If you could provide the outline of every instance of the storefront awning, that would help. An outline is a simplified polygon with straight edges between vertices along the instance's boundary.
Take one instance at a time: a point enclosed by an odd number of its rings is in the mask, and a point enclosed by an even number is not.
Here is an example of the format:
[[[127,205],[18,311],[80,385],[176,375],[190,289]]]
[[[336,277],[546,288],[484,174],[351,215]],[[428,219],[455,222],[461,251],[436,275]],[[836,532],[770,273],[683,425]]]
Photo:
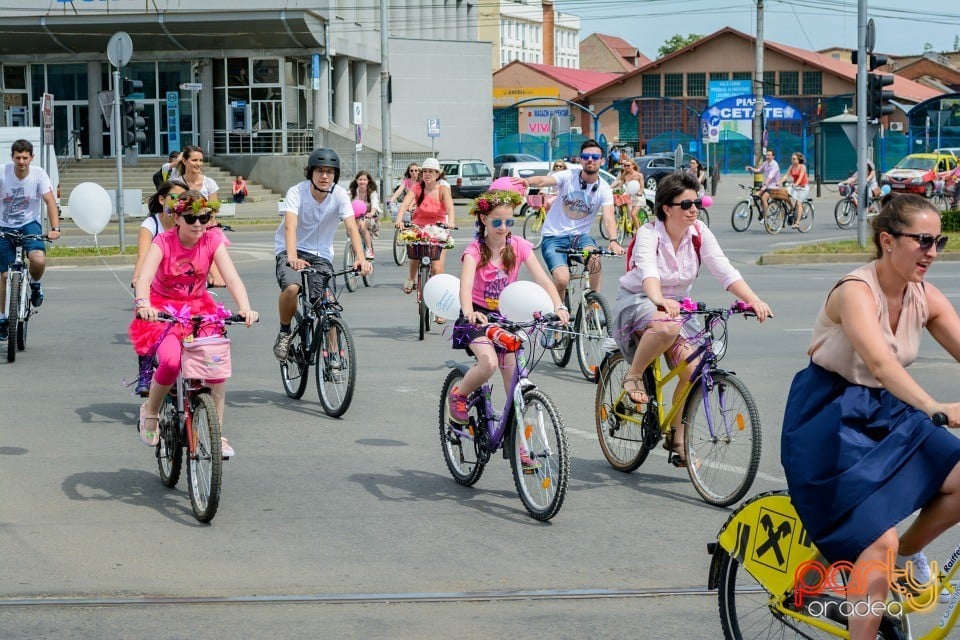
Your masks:
[[[110,14],[67,16],[0,17],[0,56],[6,59],[42,55],[69,54],[82,59],[105,58],[108,41],[113,34],[124,30],[132,39],[135,59],[145,52],[187,53],[192,57],[200,57],[202,53],[257,49],[269,50],[286,49],[323,49],[323,18],[311,12],[299,10],[265,10],[261,11],[168,13]]]

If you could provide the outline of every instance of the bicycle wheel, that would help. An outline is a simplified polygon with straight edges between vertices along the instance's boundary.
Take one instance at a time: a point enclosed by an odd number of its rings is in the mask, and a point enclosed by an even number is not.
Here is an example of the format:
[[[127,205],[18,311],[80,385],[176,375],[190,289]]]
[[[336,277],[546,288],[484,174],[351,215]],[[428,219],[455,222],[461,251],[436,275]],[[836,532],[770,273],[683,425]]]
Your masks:
[[[534,249],[539,249],[542,243],[542,230],[544,219],[540,209],[537,209],[528,214],[524,219],[522,234],[525,239],[532,243]]]
[[[401,266],[407,261],[407,250],[404,242],[400,238],[402,231],[401,229],[395,229],[392,248],[393,248],[393,257],[396,265]]]
[[[515,415],[511,437],[511,463],[516,487],[520,498],[530,515],[537,520],[546,521],[554,517],[562,505],[568,481],[569,467],[566,438],[562,418],[553,401],[539,389],[531,388],[523,392],[524,409],[522,415]]]
[[[456,482],[464,486],[471,486],[479,480],[485,467],[485,457],[480,454],[478,441],[475,437],[477,428],[487,428],[482,426],[478,410],[474,407],[469,410],[469,425],[460,430],[470,435],[462,435],[453,431],[450,427],[449,406],[448,399],[450,392],[460,384],[463,374],[455,368],[449,372],[442,386],[439,409],[439,428],[441,448],[448,469]]]
[[[763,224],[765,229],[769,234],[774,235],[778,233],[783,227],[787,214],[786,207],[782,201],[771,199],[768,205],[767,211],[763,218]]]
[[[706,209],[698,209],[698,219],[704,224],[708,227],[710,226],[710,222],[709,211]]]
[[[620,352],[611,355],[601,370],[595,398],[595,422],[601,449],[609,464],[619,471],[630,473],[643,464],[649,454],[649,448],[644,445],[644,434],[642,424],[645,416],[638,411],[635,405],[628,400],[623,392],[623,379],[631,367]]]
[[[183,449],[184,444],[181,440],[179,430],[179,421],[176,409],[173,402],[173,398],[168,394],[164,399],[159,414],[160,439],[156,451],[159,473],[161,481],[167,487],[175,487],[180,477],[182,467]]]
[[[340,417],[346,412],[350,405],[354,391],[356,371],[356,358],[352,334],[342,319],[332,315],[328,320],[328,329],[318,338],[321,342],[321,356],[318,360],[315,372],[318,394],[325,413],[332,417]]]
[[[7,292],[8,310],[7,318],[8,324],[7,353],[7,360],[11,363],[15,361],[17,350],[17,338],[19,331],[20,321],[20,317],[19,309],[23,276],[22,272],[12,272],[9,279]]]
[[[734,230],[738,232],[742,232],[748,229],[752,221],[752,207],[749,201],[740,201],[734,208],[731,214],[731,224]]]
[[[943,212],[949,210],[951,205],[950,198],[946,195],[942,193],[935,193],[930,199],[931,204],[939,211]]]
[[[814,222],[814,209],[812,203],[806,201],[802,203],[801,216],[798,226],[798,230],[802,233],[807,233],[812,229]]]
[[[595,381],[597,369],[605,356],[604,341],[610,335],[609,330],[608,319],[612,319],[608,306],[603,296],[596,292],[591,291],[586,294],[584,303],[578,310],[574,327],[576,334],[576,341],[578,360],[582,374],[590,382]]]
[[[688,397],[683,415],[687,469],[694,487],[704,500],[710,504],[724,507],[739,501],[747,492],[755,479],[759,466],[761,446],[761,424],[756,402],[745,385],[732,374],[713,372],[712,383],[705,387],[698,381]]]
[[[423,299],[422,294],[423,288],[430,276],[430,269],[428,265],[421,265],[419,272],[418,293],[418,306],[419,324],[418,328],[419,334],[419,340],[425,340],[425,334],[430,331],[430,326],[433,314],[430,311]]]
[[[345,270],[351,267],[355,263],[356,258],[351,241],[348,239],[345,246],[343,254],[343,269]],[[344,274],[345,285],[348,291],[355,292],[359,286],[359,275],[353,271]]]
[[[367,274],[362,276],[362,280],[365,287],[371,287],[374,281],[375,268],[373,264],[374,260],[372,259],[368,260],[371,265],[371,271]]]
[[[30,315],[33,313],[28,313],[27,315],[20,319],[17,330],[16,338],[17,350],[22,351],[26,349],[27,333]]]
[[[857,209],[852,200],[848,198],[844,198],[836,203],[834,212],[835,220],[839,228],[844,229],[848,229],[852,227],[856,220]]]
[[[190,456],[187,467],[189,493],[194,514],[199,522],[210,522],[216,514],[219,505],[222,477],[221,427],[213,398],[208,392],[201,392],[194,395],[192,399],[192,428],[196,444],[195,453]]]
[[[310,344],[312,339],[314,323],[312,319],[304,320],[302,312],[298,310],[295,314],[293,321],[294,333],[290,344],[286,361],[280,363],[280,372],[282,384],[287,395],[292,398],[297,399],[302,397],[308,382],[308,373],[311,356]]]
[[[552,359],[557,366],[562,368],[566,367],[572,357],[574,342],[574,336],[569,326],[561,329],[560,334],[550,351]],[[566,291],[564,297],[564,303],[569,309],[569,291]]]

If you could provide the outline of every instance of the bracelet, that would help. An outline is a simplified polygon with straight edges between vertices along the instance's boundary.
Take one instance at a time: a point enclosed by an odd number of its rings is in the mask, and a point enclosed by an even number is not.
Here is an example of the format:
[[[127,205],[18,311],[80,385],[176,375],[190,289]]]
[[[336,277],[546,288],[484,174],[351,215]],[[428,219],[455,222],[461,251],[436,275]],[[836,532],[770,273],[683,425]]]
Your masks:
[[[135,307],[133,308],[137,309],[142,308],[148,306],[148,300],[144,298],[138,298],[134,300],[135,304]]]
[[[561,304],[555,307],[555,311],[559,311],[561,310],[570,312],[568,308],[565,304]]]

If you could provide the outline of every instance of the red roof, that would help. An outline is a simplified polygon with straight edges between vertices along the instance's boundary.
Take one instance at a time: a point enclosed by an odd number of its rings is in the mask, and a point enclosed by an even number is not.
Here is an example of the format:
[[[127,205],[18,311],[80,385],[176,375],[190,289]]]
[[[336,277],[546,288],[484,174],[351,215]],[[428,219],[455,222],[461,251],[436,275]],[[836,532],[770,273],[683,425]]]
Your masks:
[[[625,70],[630,71],[638,67],[648,65],[652,61],[641,53],[638,48],[630,44],[621,38],[616,36],[612,36],[598,33],[596,35],[600,41],[614,53],[623,66]],[[635,66],[626,60],[636,58],[637,65]]]
[[[620,76],[619,74],[561,67],[517,61],[510,64],[522,64],[558,82],[574,89],[581,93],[590,91]]]
[[[856,81],[857,66],[816,52],[765,40],[765,47],[824,71],[854,82]],[[731,34],[755,43],[754,36],[729,27],[725,27],[670,54],[626,74],[621,75],[601,86],[594,88],[590,93],[594,93],[616,82],[621,82],[641,74],[650,69],[660,66],[665,62],[672,59],[723,35]],[[943,94],[942,92],[914,81],[894,75],[894,83],[892,87],[896,98],[918,103]]]

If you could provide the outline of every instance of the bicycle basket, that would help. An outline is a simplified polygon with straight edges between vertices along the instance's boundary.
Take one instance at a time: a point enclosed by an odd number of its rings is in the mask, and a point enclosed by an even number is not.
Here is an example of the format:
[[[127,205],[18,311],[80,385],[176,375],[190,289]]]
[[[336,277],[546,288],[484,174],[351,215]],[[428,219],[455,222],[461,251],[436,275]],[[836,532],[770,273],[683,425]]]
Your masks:
[[[848,197],[851,193],[851,188],[849,184],[843,183],[838,184],[838,192],[841,197]]]
[[[184,378],[206,380],[231,378],[230,340],[224,337],[214,336],[197,338],[184,342],[181,357],[181,372]]]
[[[528,206],[535,209],[539,209],[543,204],[543,196],[539,194],[526,195],[526,202]]]
[[[790,194],[788,190],[784,188],[772,188],[768,190],[768,192],[771,198],[779,200],[790,200]]]
[[[624,194],[614,194],[613,198],[615,206],[630,206],[631,198],[630,194]]]
[[[406,245],[408,257],[412,260],[419,260],[425,257],[435,260],[439,259],[440,255],[444,248],[444,245],[435,243],[423,242],[411,242]]]

